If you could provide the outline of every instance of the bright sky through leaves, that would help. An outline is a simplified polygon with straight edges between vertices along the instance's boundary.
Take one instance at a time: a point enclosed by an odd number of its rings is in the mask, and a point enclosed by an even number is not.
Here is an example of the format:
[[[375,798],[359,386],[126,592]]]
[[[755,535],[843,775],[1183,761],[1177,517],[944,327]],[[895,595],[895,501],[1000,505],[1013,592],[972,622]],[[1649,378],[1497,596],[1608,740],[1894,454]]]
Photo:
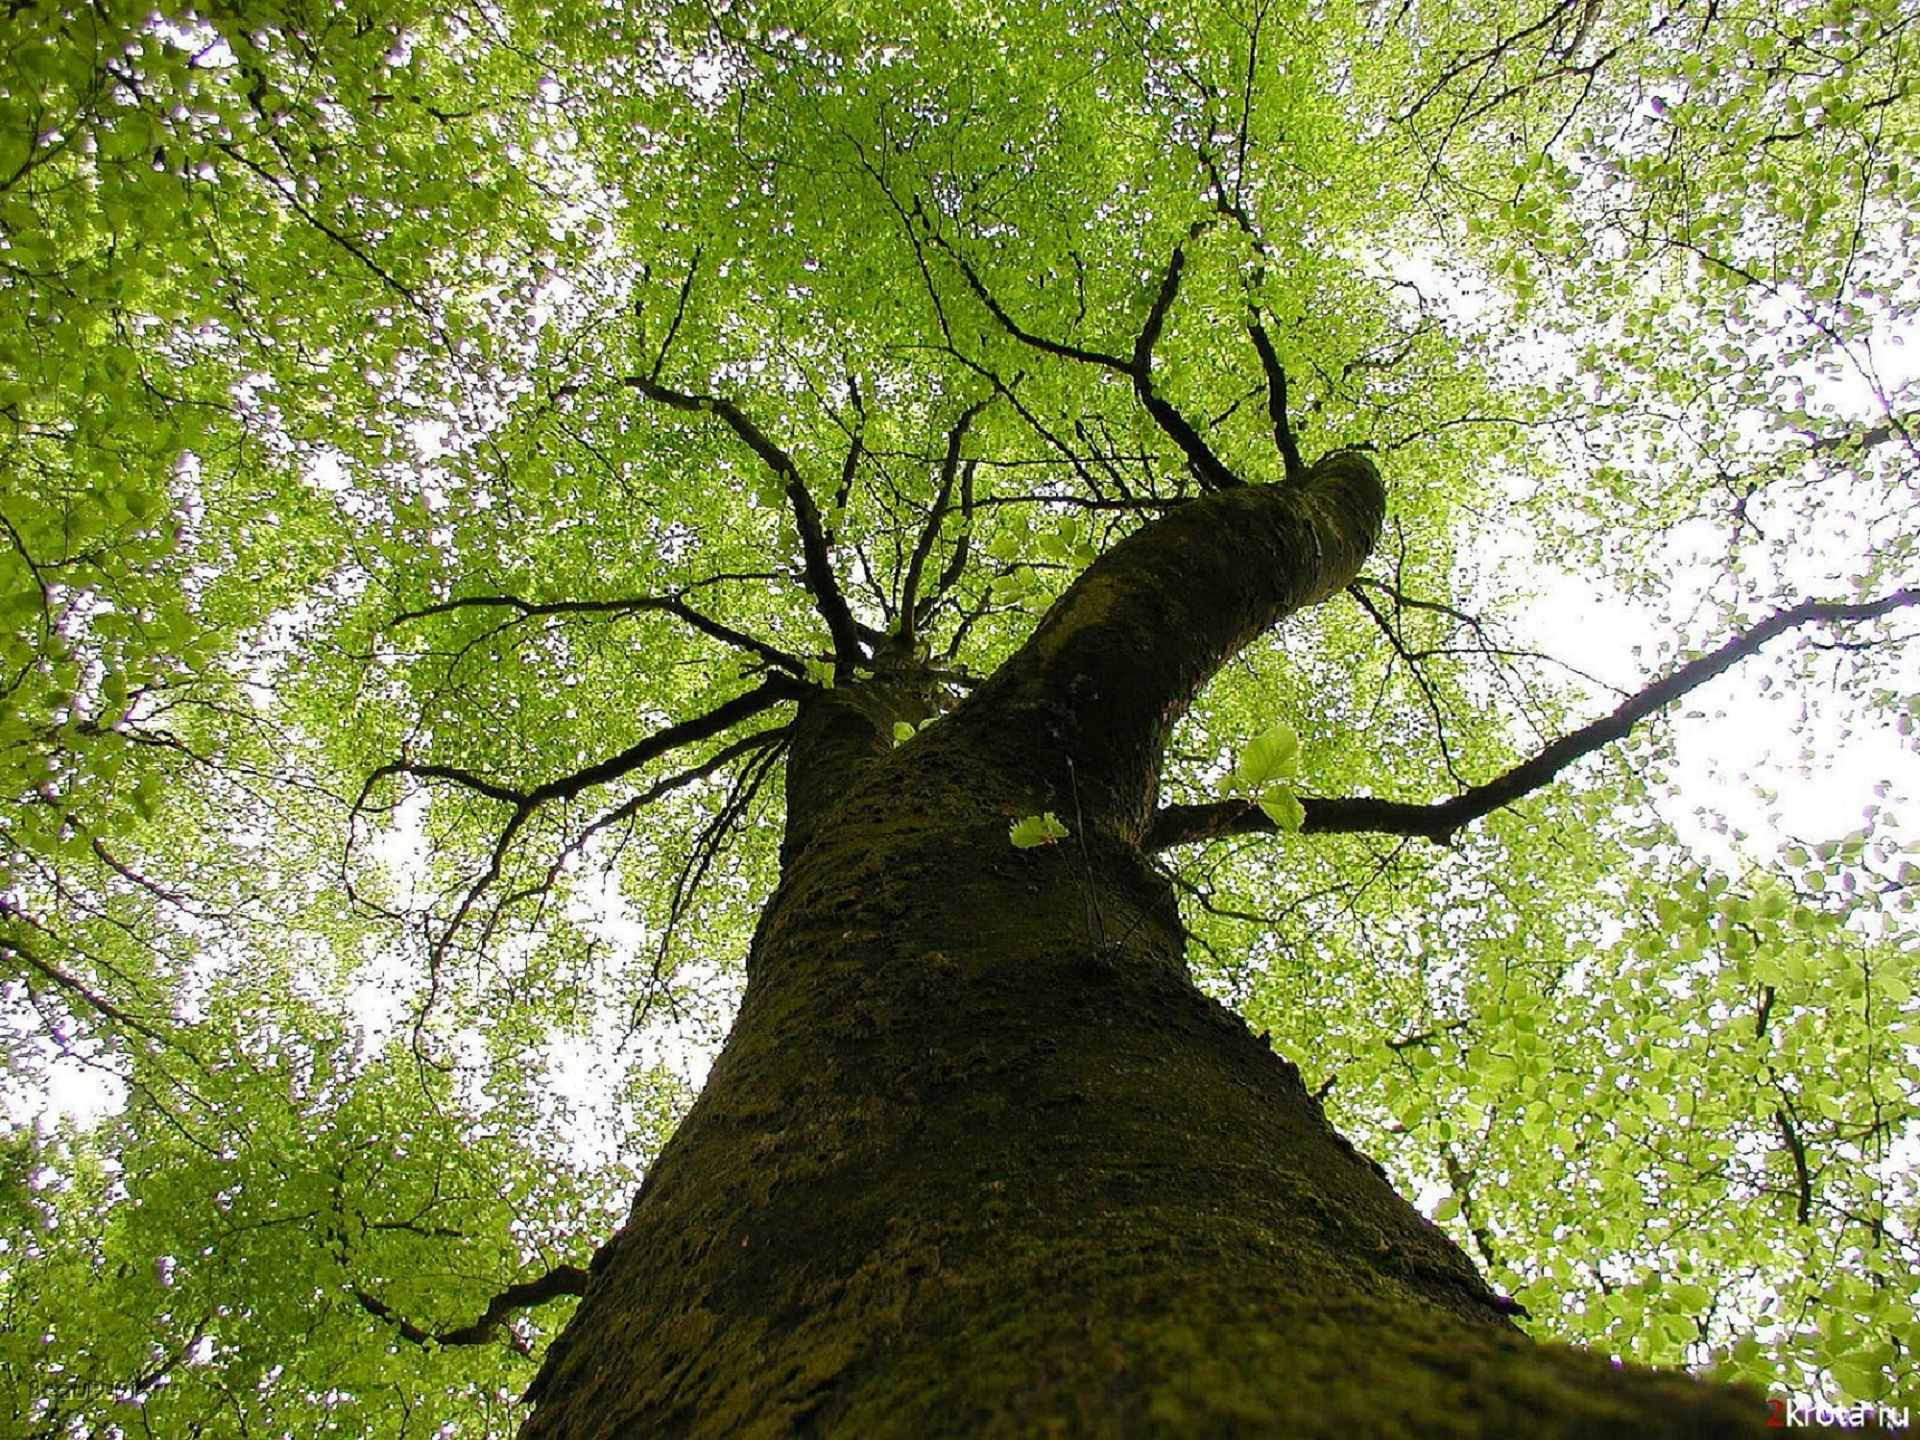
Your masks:
[[[1091,559],[1228,470],[1264,482],[1341,445],[1369,445],[1391,492],[1387,534],[1358,583],[1236,660],[1178,731],[1160,800],[1206,807],[1256,736],[1297,735],[1288,801],[1214,839],[1168,835],[1200,981],[1298,1062],[1340,1127],[1419,1195],[1548,1336],[1863,1399],[1912,1397],[1920,1260],[1913,1154],[1920,1057],[1910,817],[1860,814],[1861,755],[1911,796],[1916,553],[1916,10],[1910,2],[1287,4],[744,7],[269,2],[203,10],[26,0],[0,39],[0,1079],[11,1125],[0,1172],[0,1381],[37,1433],[319,1433],[501,1435],[585,1265],[690,1098],[685,1054],[723,1036],[755,917],[775,881],[793,687],[845,682],[877,630],[908,630],[961,694],[1005,658]],[[1316,829],[1315,804],[1469,799],[1648,684],[1784,615],[1798,618],[1725,677],[1440,836]],[[1688,820],[1697,756],[1738,764],[1717,725],[1766,730],[1776,763],[1807,744],[1833,809],[1735,846]],[[83,1124],[42,1112],[54,1077],[86,1075],[126,1103]],[[1561,584],[1567,574],[1634,616],[1638,669]]]

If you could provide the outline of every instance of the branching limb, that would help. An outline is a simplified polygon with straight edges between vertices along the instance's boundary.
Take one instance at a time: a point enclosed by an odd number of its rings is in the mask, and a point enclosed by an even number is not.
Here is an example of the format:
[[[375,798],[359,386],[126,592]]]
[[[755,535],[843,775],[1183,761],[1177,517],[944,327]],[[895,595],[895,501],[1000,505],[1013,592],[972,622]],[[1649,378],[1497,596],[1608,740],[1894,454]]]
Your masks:
[[[644,999],[635,1002],[631,1030],[638,1031],[654,996],[662,993],[662,981],[668,969],[670,954],[680,926],[712,866],[718,860],[740,821],[747,815],[784,752],[784,743],[767,746],[738,771],[721,805],[695,837],[675,877],[671,891],[667,917],[660,936],[652,979]]]
[[[1405,663],[1410,677],[1421,694],[1433,719],[1435,739],[1449,777],[1457,783],[1464,783],[1459,775],[1446,733],[1445,712],[1425,671],[1396,628],[1358,585],[1349,586],[1349,592],[1374,623],[1399,659]]]
[[[22,944],[15,938],[0,938],[0,954],[14,958],[52,983],[62,992],[106,1019],[157,1044],[171,1045],[169,1038],[150,1025],[95,991],[84,982],[53,963],[42,958],[32,949]],[[17,918],[14,913],[0,908],[0,915]]]
[[[795,698],[801,687],[785,677],[771,677],[754,689],[743,693],[700,716],[665,727],[618,754],[596,764],[521,792],[453,767],[404,761],[383,766],[371,774],[353,811],[365,810],[370,792],[381,780],[398,775],[450,782],[514,807],[496,840],[486,867],[469,888],[434,949],[434,968],[482,894],[498,879],[515,836],[540,808],[554,801],[569,799],[590,788],[617,780],[672,750],[713,737],[783,701]]]
[[[1462,55],[1441,70],[1428,85],[1396,119],[1403,124],[1410,122],[1452,84],[1477,67],[1484,72],[1473,88],[1476,100],[1481,86],[1497,66],[1528,39],[1545,37],[1547,32],[1562,33],[1570,16],[1590,4],[1590,0],[1556,0],[1541,17],[1532,24],[1497,39],[1493,44],[1473,53]],[[1590,13],[1579,25],[1577,33],[1583,40],[1592,17]],[[1560,53],[1569,57],[1576,47],[1567,45]],[[1543,46],[1543,59],[1554,52],[1552,46]],[[1537,70],[1531,84],[1550,77],[1542,75]]]
[[[799,692],[793,684],[775,677],[702,715],[664,728],[614,756],[565,777],[547,782],[527,793],[526,802],[535,807],[559,799],[571,798],[586,789],[621,778],[667,752],[717,735],[778,703],[795,698]]]
[[[867,414],[856,376],[850,373],[847,378],[850,405],[853,413],[853,423],[847,427],[849,443],[842,465],[839,483],[832,499],[831,510],[836,515],[844,511],[851,495],[861,462],[867,453],[864,439],[867,423]],[[829,529],[826,533],[830,543],[833,532]]]
[[[1007,333],[1024,344],[1043,353],[1107,369],[1123,375],[1132,375],[1132,362],[1119,356],[1051,340],[1025,329],[1002,307],[973,266],[935,230],[917,198],[912,206],[912,215],[918,222],[922,233],[954,263],[976,297]]]
[[[1920,590],[1904,589],[1875,600],[1855,603],[1810,600],[1777,613],[1711,652],[1681,666],[1634,694],[1609,714],[1558,739],[1497,778],[1438,803],[1425,804],[1365,797],[1301,799],[1306,811],[1303,833],[1383,833],[1425,838],[1443,844],[1465,826],[1546,787],[1574,762],[1624,737],[1639,723],[1753,654],[1779,635],[1808,624],[1841,624],[1873,620],[1920,603]],[[1150,851],[1244,834],[1275,833],[1277,828],[1253,799],[1232,799],[1202,804],[1166,806],[1159,811],[1142,843]]]
[[[1469,1022],[1463,1019],[1454,1019],[1440,1022],[1426,1030],[1405,1034],[1384,1041],[1386,1048],[1395,1052],[1418,1047],[1431,1047],[1443,1034],[1466,1028]]]
[[[564,1263],[533,1280],[512,1284],[489,1300],[480,1316],[472,1323],[442,1331],[430,1331],[400,1316],[393,1308],[363,1288],[354,1286],[351,1293],[360,1307],[380,1321],[394,1325],[402,1339],[418,1345],[462,1346],[483,1344],[493,1339],[505,1320],[515,1312],[565,1297],[584,1296],[590,1272],[581,1267]],[[522,1337],[508,1331],[508,1343],[521,1354],[530,1356],[532,1352]]]
[[[670,389],[647,377],[627,376],[624,382],[650,399],[679,410],[718,415],[779,480],[791,508],[801,540],[807,588],[832,637],[837,671],[849,673],[864,655],[855,621],[833,571],[824,525],[818,506],[791,456],[767,436],[734,402],[718,397],[690,394]]]
[[[911,646],[920,616],[919,588],[924,569],[950,510],[954,485],[962,470],[961,452],[967,432],[975,416],[990,402],[984,400],[967,407],[949,431],[938,491],[908,563],[899,606],[901,639]],[[948,582],[944,573],[938,588],[943,590]],[[967,499],[969,509],[971,487],[969,482]]]
[[[1298,485],[1306,478],[1309,469],[1301,455],[1289,421],[1287,377],[1255,308],[1249,306],[1248,329],[1267,381],[1268,412],[1277,450],[1282,460],[1287,484]]]
[[[948,594],[964,574],[970,555],[974,502],[975,463],[970,461],[962,468],[960,509],[961,525],[953,551],[936,582],[934,593],[923,602],[925,614],[915,616],[916,628],[931,614],[937,602]]]
[[[1812,1186],[1805,1144],[1790,1114],[1791,1100],[1782,1088],[1783,1105],[1775,1108],[1774,1117],[1793,1163],[1795,1175],[1796,1223],[1803,1227],[1809,1225],[1813,1199]]]
[[[1158,291],[1136,341],[1129,371],[1138,398],[1158,425],[1183,451],[1197,479],[1207,489],[1231,488],[1244,483],[1214,453],[1196,429],[1173,404],[1157,393],[1152,384],[1152,355],[1170,311],[1178,295],[1185,264],[1184,243],[1175,246]],[[1196,224],[1188,231],[1188,239],[1196,239],[1204,231],[1204,224]]]
[[[1491,1269],[1498,1269],[1501,1263],[1493,1242],[1492,1234],[1485,1221],[1479,1214],[1474,1192],[1477,1171],[1463,1163],[1453,1142],[1442,1142],[1440,1149],[1450,1188],[1458,1203],[1460,1216],[1467,1226],[1483,1263]],[[1495,1116],[1490,1112],[1487,1125],[1492,1126]]]
[[[679,290],[675,313],[649,376],[649,380],[657,380],[684,319],[702,253],[702,247],[696,246],[691,257],[686,275]]]
[[[296,214],[342,249],[417,312],[428,316],[429,311],[414,290],[400,281],[374,258],[367,248],[328,222],[302,200],[299,187],[292,181],[274,174],[235,144],[221,144],[216,147],[254,174],[284,203]]]
[[[1492,632],[1487,622],[1452,605],[1407,594],[1398,584],[1362,576],[1351,588],[1376,592],[1387,597],[1396,613],[1407,610],[1428,612],[1442,617],[1469,632],[1475,643],[1465,650],[1447,649],[1408,652],[1414,656],[1436,653],[1463,653],[1504,660],[1525,660],[1555,667],[1597,690],[1610,690],[1623,699],[1629,692],[1576,665],[1545,652],[1502,644]]]
[[[509,608],[528,618],[580,614],[625,614],[657,612],[669,613],[704,634],[730,646],[755,654],[767,663],[797,677],[806,674],[803,661],[696,610],[678,594],[595,601],[532,602],[509,595],[484,595],[453,599],[395,614],[392,624],[397,625],[464,609]]]
[[[1897,441],[1910,451],[1916,450],[1916,432],[1920,432],[1920,414],[1894,414],[1889,412],[1884,422],[1862,430],[1839,432],[1818,436],[1802,432],[1807,438],[1806,452],[1813,454],[1849,450],[1863,453],[1879,446]]]
[[[627,821],[671,793],[719,772],[745,754],[769,751],[785,742],[789,728],[784,724],[749,734],[723,747],[698,764],[666,776],[583,827],[552,860],[541,883],[507,896],[500,903],[500,909],[550,892],[567,863],[599,833]]]
[[[526,806],[529,802],[525,793],[490,780],[459,767],[436,764],[401,761],[379,767],[368,778],[356,809],[366,810],[371,791],[378,782],[396,775],[404,775],[419,779],[444,781],[471,790],[488,798],[517,806]]]
[[[1045,421],[1020,399],[1016,389],[1024,378],[1024,372],[1017,372],[1010,382],[964,354],[950,349],[956,359],[994,387],[997,394],[1004,397],[1021,420],[1055,451],[1095,497],[1102,493],[1099,481],[1090,470],[1080,454],[1052,431]],[[1076,430],[1082,429],[1080,422],[1076,421]]]
[[[1181,449],[1200,484],[1207,489],[1233,488],[1244,483],[1214,453],[1194,425],[1173,405],[1153,388],[1151,373],[1152,352],[1178,293],[1185,263],[1184,242],[1176,245],[1129,358],[1048,339],[1023,327],[1000,303],[971,264],[936,231],[916,201],[914,213],[927,237],[958,266],[970,289],[1007,333],[1026,345],[1050,355],[1100,367],[1129,378],[1137,396],[1159,428]],[[1188,239],[1196,238],[1205,226],[1197,225],[1188,232]]]
[[[1269,248],[1245,206],[1230,195],[1219,166],[1209,150],[1202,148],[1201,154],[1213,187],[1216,208],[1241,231],[1260,258],[1247,280],[1247,329],[1257,354],[1266,383],[1268,414],[1277,452],[1282,460],[1285,482],[1296,487],[1305,482],[1310,469],[1300,453],[1288,413],[1288,378],[1263,324],[1255,297],[1265,277]]]

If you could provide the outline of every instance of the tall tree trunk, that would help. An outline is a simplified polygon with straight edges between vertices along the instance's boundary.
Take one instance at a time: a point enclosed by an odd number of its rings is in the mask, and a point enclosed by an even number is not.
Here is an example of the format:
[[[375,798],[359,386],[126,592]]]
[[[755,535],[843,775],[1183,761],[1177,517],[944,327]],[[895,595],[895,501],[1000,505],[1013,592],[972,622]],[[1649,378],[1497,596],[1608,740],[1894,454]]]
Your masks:
[[[626,1226],[599,1256],[588,1295],[536,1382],[527,1440],[658,1436],[1737,1434],[1763,1427],[1758,1400],[1525,1342],[1470,1262],[1328,1125],[1295,1069],[1189,982],[1171,887],[1140,851],[1169,730],[1211,674],[1256,634],[1346,585],[1374,542],[1385,499],[1371,463],[1345,453],[1320,462],[1301,486],[1224,489],[1172,511],[1090,566],[1013,658],[954,711],[896,750],[889,724],[925,701],[899,666],[803,706],[794,734],[784,875],[759,924],[738,1022],[698,1101],[646,1180]],[[1009,821],[1051,809],[1072,829],[1062,843],[1023,852],[1009,844]]]

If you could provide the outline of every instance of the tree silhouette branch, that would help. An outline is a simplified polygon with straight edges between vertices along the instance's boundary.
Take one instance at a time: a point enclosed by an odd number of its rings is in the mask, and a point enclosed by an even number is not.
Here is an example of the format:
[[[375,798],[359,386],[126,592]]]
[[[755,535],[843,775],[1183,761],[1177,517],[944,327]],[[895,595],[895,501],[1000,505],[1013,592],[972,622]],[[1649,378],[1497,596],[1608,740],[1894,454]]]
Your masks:
[[[1244,483],[1213,452],[1193,425],[1172,404],[1154,390],[1151,378],[1152,352],[1179,290],[1185,264],[1184,242],[1175,246],[1159,289],[1135,344],[1130,374],[1138,398],[1161,429],[1181,448],[1201,485],[1208,489],[1231,488]],[[1196,239],[1205,228],[1204,221],[1191,226],[1187,239]]]
[[[773,749],[786,741],[788,727],[783,724],[745,736],[717,750],[703,762],[664,777],[586,825],[554,857],[542,882],[506,896],[499,904],[502,909],[550,890],[567,862],[577,855],[596,834],[627,820],[674,791],[716,774],[744,754]]]
[[[1783,1105],[1774,1108],[1774,1117],[1793,1163],[1795,1174],[1796,1223],[1803,1227],[1809,1226],[1812,1203],[1812,1186],[1805,1144],[1788,1112],[1789,1101],[1782,1090]]]
[[[938,491],[909,561],[901,592],[900,617],[901,638],[910,644],[920,619],[919,588],[925,566],[938,539],[940,530],[950,509],[955,482],[962,469],[961,452],[967,432],[974,418],[990,401],[983,400],[968,407],[949,431]],[[937,590],[944,590],[950,582],[948,574],[942,573]]]
[[[1154,389],[1151,376],[1152,352],[1179,291],[1185,262],[1184,241],[1175,245],[1169,263],[1128,358],[1047,339],[1021,326],[995,297],[969,261],[935,231],[917,200],[912,210],[927,237],[947,255],[960,270],[970,289],[1009,335],[1040,352],[1109,370],[1129,378],[1138,398],[1158,427],[1181,449],[1198,481],[1207,489],[1233,488],[1244,483],[1210,448],[1194,425],[1169,401]],[[1186,239],[1196,238],[1205,228],[1205,221],[1190,227]]]
[[[35,951],[11,937],[0,937],[0,952],[17,959],[52,983],[62,992],[73,997],[103,1017],[158,1044],[171,1046],[172,1042],[156,1028],[130,1013],[57,965],[40,957]],[[0,905],[0,918],[23,919],[10,907]]]
[[[1410,649],[1394,625],[1367,596],[1364,590],[1356,584],[1349,587],[1349,593],[1367,614],[1395,654],[1406,666],[1410,676],[1425,702],[1434,723],[1434,737],[1449,778],[1458,783],[1464,783],[1457,769],[1446,729],[1447,713],[1417,655]]]
[[[1255,309],[1249,305],[1248,329],[1267,381],[1267,407],[1276,448],[1282,460],[1287,483],[1296,485],[1304,481],[1309,469],[1302,457],[1292,430],[1288,413],[1288,383],[1285,371]]]
[[[936,582],[934,594],[922,602],[927,615],[916,616],[916,625],[924,622],[940,598],[947,595],[965,572],[970,556],[974,502],[975,462],[970,460],[962,467],[960,508],[961,528],[952,553]]]
[[[454,767],[402,761],[380,767],[369,776],[353,809],[356,815],[365,808],[371,791],[383,779],[400,776],[446,781],[513,806],[491,852],[486,868],[471,884],[433,950],[430,963],[437,979],[438,964],[447,947],[482,894],[499,878],[507,854],[520,829],[544,804],[572,797],[590,788],[617,780],[670,751],[723,733],[733,726],[781,702],[795,698],[803,687],[788,677],[772,677],[700,716],[662,728],[616,755],[523,792]]]
[[[694,609],[678,594],[591,601],[577,600],[534,603],[511,595],[487,595],[456,598],[397,613],[391,624],[396,625],[470,608],[509,608],[528,618],[576,614],[617,614],[663,612],[672,615],[712,638],[757,655],[767,663],[798,677],[805,674],[804,661]]]
[[[505,1320],[513,1313],[562,1298],[584,1296],[590,1273],[585,1268],[565,1263],[532,1280],[511,1285],[489,1299],[480,1316],[470,1324],[433,1332],[401,1316],[395,1309],[360,1286],[353,1286],[351,1293],[362,1309],[382,1322],[394,1325],[401,1338],[418,1345],[465,1346],[482,1344],[492,1340]],[[531,1349],[521,1337],[509,1331],[509,1344],[522,1355],[531,1355]]]
[[[1448,842],[1460,829],[1545,787],[1578,760],[1626,736],[1639,723],[1745,659],[1782,634],[1810,623],[1840,624],[1871,620],[1920,603],[1920,590],[1904,589],[1878,599],[1855,603],[1809,600],[1779,612],[1708,653],[1679,667],[1635,693],[1612,712],[1564,736],[1491,781],[1467,789],[1445,801],[1425,804],[1368,797],[1302,798],[1305,815],[1302,833],[1385,833]],[[1278,832],[1255,799],[1237,798],[1209,803],[1165,806],[1158,812],[1141,844],[1150,851],[1240,835]]]
[[[1221,168],[1210,149],[1202,145],[1200,153],[1214,190],[1215,208],[1240,230],[1260,258],[1245,281],[1247,300],[1247,327],[1266,381],[1268,415],[1276,449],[1282,461],[1285,482],[1296,487],[1306,482],[1311,467],[1304,461],[1291,426],[1288,407],[1288,378],[1262,322],[1256,296],[1265,278],[1270,249],[1244,204],[1229,194]],[[1239,164],[1244,171],[1244,157]]]
[[[779,480],[794,516],[803,551],[806,586],[832,638],[837,675],[849,674],[864,654],[855,620],[833,572],[825,529],[818,506],[791,456],[771,439],[733,402],[723,398],[675,391],[647,377],[629,375],[624,382],[648,398],[678,410],[718,415]]]
[[[686,274],[679,289],[675,313],[649,376],[649,381],[657,381],[661,369],[664,365],[684,319],[702,254],[702,247],[696,246],[693,251]]]

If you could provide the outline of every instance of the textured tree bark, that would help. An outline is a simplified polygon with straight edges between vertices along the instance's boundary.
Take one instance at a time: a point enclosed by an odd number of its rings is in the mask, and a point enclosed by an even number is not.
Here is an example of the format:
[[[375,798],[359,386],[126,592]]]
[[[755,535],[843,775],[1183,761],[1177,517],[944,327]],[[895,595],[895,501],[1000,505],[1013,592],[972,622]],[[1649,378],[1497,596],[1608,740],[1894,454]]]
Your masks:
[[[1250,638],[1348,583],[1375,539],[1385,497],[1365,457],[1334,455],[1295,488],[1249,487],[1205,495],[1144,529],[1090,567],[1013,658],[954,711],[896,750],[881,722],[916,703],[897,667],[797,721],[785,873],[758,927],[741,1014],[698,1102],[655,1166],[534,1388],[527,1440],[657,1436],[1408,1435],[1744,1434],[1764,1427],[1759,1399],[1526,1342],[1469,1261],[1329,1127],[1295,1069],[1188,982],[1182,928],[1168,883],[1141,853],[1166,736],[1206,679]],[[1073,828],[1067,841],[1027,852],[1008,843],[1009,821],[1047,809]]]

